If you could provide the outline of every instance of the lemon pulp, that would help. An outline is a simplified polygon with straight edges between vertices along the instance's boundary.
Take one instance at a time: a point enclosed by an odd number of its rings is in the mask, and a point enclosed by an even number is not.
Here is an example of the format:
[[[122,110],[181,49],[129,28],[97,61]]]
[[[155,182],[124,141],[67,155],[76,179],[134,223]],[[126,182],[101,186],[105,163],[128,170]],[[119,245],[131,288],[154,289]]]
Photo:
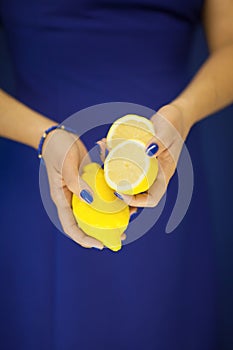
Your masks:
[[[145,148],[142,142],[134,140],[127,140],[120,143],[114,148],[109,153],[105,160],[104,167],[104,174],[107,184],[113,189],[118,192],[131,195],[146,191],[152,185],[156,178],[158,170],[158,162],[156,158],[148,157],[145,153]]]
[[[146,144],[150,141],[150,140],[155,134],[153,125],[151,121],[144,117],[133,114],[128,114],[118,119],[113,123],[108,132],[107,139],[107,145],[108,149],[112,149],[120,143],[125,140],[138,140]]]

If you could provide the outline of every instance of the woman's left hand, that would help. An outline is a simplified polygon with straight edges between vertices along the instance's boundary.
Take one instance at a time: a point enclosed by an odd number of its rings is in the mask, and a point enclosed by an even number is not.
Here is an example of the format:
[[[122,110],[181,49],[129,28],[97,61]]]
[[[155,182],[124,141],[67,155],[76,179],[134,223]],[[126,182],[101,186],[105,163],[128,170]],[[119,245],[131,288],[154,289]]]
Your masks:
[[[181,110],[173,104],[169,104],[162,107],[156,114],[152,116],[151,120],[154,126],[156,136],[152,138],[146,147],[146,152],[149,157],[157,157],[159,166],[158,175],[155,181],[147,192],[134,195],[125,195],[121,193],[120,194],[123,199],[128,205],[136,207],[155,207],[159,202],[165,193],[169,182],[175,172],[178,160],[185,140],[191,128],[190,122],[182,114]]]
[[[127,204],[134,207],[155,207],[159,202],[165,193],[169,182],[175,172],[178,160],[185,140],[192,126],[190,121],[183,116],[181,110],[173,104],[168,104],[163,107],[155,114],[151,118],[155,131],[155,135],[146,146],[146,152],[149,157],[156,157],[158,160],[159,169],[157,178],[147,192],[141,193],[131,196],[120,193],[120,195]],[[106,148],[106,139],[98,141],[101,151],[101,155],[102,161],[104,161]]]

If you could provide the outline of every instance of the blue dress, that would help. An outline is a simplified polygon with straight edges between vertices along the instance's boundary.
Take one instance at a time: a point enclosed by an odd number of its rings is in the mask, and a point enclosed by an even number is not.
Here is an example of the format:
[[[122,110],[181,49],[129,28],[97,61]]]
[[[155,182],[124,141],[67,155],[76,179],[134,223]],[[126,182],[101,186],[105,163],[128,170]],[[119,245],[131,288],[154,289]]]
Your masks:
[[[177,186],[176,175],[172,180],[168,190],[166,206],[162,216],[153,228],[140,239],[126,246],[117,255],[106,249],[102,252],[83,249],[57,230],[49,220],[41,202],[38,183],[38,161],[34,150],[7,140],[2,142],[1,169],[1,187],[0,304],[0,348],[14,350],[72,350],[76,349],[147,350],[203,350],[214,349],[216,342],[216,309],[214,257],[211,227],[209,218],[205,179],[197,127],[190,132],[187,143],[193,162],[195,181],[193,197],[189,210],[183,221],[170,236],[164,233],[168,217],[174,204]],[[156,110],[173,99],[186,86],[188,79],[188,62],[194,30],[199,21],[203,0],[43,0],[0,0],[0,13],[13,65],[15,86],[12,94],[28,106],[58,121],[62,121],[71,114],[88,106],[105,102],[120,101],[141,104]]]

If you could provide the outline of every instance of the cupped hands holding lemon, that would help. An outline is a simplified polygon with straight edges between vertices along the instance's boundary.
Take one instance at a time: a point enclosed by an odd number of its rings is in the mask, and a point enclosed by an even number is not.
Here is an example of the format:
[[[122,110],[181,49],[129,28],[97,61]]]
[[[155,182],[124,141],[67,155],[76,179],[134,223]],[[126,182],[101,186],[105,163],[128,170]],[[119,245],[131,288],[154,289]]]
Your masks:
[[[114,191],[108,186],[104,178],[104,172],[100,165],[96,163],[90,163],[84,167],[82,177],[85,182],[92,188],[94,194],[93,201],[90,205],[74,194],[72,200],[73,213],[80,228],[90,236],[100,240],[105,246],[114,251],[121,249],[121,237],[128,225],[130,216],[129,206],[114,195]]]
[[[114,251],[121,249],[121,236],[128,226],[130,215],[130,211],[128,205],[116,197],[119,193],[132,195],[147,191],[154,182],[158,172],[158,160],[154,157],[148,157],[145,151],[146,144],[154,137],[154,129],[151,121],[143,117],[132,114],[130,114],[116,120],[111,126],[104,142],[109,151],[108,155],[104,161],[104,170],[96,163],[91,163],[85,166],[82,177],[92,189],[94,193],[94,199],[91,204],[87,204],[75,195],[73,195],[72,204],[74,215],[79,226],[85,233],[101,241],[105,246]]]

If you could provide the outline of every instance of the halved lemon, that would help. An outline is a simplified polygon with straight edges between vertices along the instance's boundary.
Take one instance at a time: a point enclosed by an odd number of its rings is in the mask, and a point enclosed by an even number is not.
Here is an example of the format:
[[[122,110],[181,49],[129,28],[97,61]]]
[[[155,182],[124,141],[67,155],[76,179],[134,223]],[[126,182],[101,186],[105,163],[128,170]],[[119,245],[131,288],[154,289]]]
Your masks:
[[[124,140],[137,140],[147,144],[150,140],[155,134],[154,128],[152,122],[148,119],[144,117],[133,114],[128,114],[118,119],[113,123],[108,132],[107,137],[107,145],[108,149],[112,149]]]
[[[120,143],[111,150],[105,160],[104,165],[104,173],[105,179],[108,185],[117,192],[131,195],[143,192],[149,189],[157,177],[158,169],[158,162],[156,158],[147,156],[145,150],[145,145],[143,142],[135,140],[125,140]]]

